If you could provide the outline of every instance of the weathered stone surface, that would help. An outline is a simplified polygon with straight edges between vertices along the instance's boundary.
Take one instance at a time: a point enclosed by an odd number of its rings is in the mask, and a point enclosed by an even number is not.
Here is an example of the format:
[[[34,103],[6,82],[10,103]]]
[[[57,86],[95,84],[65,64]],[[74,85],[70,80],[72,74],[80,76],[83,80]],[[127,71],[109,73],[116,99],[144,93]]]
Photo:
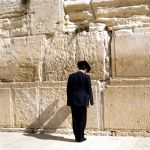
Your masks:
[[[27,35],[29,31],[28,32],[28,28],[27,17],[25,16],[21,17],[9,18],[4,19],[0,19],[0,36],[1,38],[14,37],[19,36],[23,36]]]
[[[63,5],[61,0],[38,0],[40,1],[35,0],[31,0],[30,3],[29,12],[29,16],[31,20],[30,29],[31,27],[31,34],[49,33],[54,33],[58,25],[62,24],[63,19],[64,15],[63,10]]]
[[[2,117],[0,120],[0,126],[10,127],[25,128],[44,128],[53,129],[68,128],[72,128],[72,123],[70,107],[66,106],[67,101],[66,94],[66,81],[55,81],[53,82],[46,82],[32,83],[0,84],[0,88],[1,98],[0,102],[1,112]],[[93,94],[94,98],[94,106],[90,106],[88,109],[88,114],[87,129],[102,129],[102,113],[101,90],[101,83],[96,81],[92,81]],[[12,93],[10,96],[10,90],[8,89],[12,89]],[[12,98],[13,104],[11,101]],[[11,121],[14,120],[14,122]]]
[[[149,67],[150,62],[150,58],[149,60],[150,55],[148,47],[149,47],[150,39],[150,28],[140,28],[142,29],[138,29],[130,30],[132,29],[126,30],[122,30],[114,32],[113,31],[112,50],[112,65],[113,77],[149,77],[150,75],[150,70],[149,72],[150,65]]]
[[[43,84],[40,85],[40,105],[39,103],[40,109],[40,122],[39,126],[41,127],[54,129],[61,128],[71,128],[72,125],[71,120],[71,115],[70,108],[66,106],[66,82],[49,82],[47,85]],[[102,120],[101,121],[100,114],[101,116],[100,107],[100,85],[99,83],[95,81],[92,82],[93,88],[94,102],[94,106],[90,106],[90,107],[88,110],[88,117],[87,128],[92,129],[96,129],[101,127],[100,124]]]
[[[0,0],[0,18],[4,18],[8,17],[9,18],[17,16],[22,16],[26,11],[26,4],[24,4],[22,0]]]
[[[90,0],[81,0],[83,1],[79,0],[74,0],[76,1],[64,1],[64,7],[66,11],[78,11],[85,10],[91,8],[90,2],[92,1]]]
[[[96,6],[107,7],[113,7],[128,6],[137,5],[148,4],[149,2],[149,0],[131,0],[133,1],[129,0],[92,0],[91,2],[93,6],[94,4],[95,8]]]
[[[71,128],[71,118],[70,111],[69,107],[66,106],[66,87],[54,87],[56,86],[52,87],[40,88],[40,122],[39,126],[41,127],[54,129],[61,128]]]
[[[1,87],[0,92],[0,127],[12,127],[13,123],[12,125],[13,121],[12,119],[13,114],[12,114],[13,112],[12,111],[13,107],[11,106],[13,106],[10,98],[10,89],[2,89]]]
[[[91,78],[94,80],[100,80],[107,79],[109,76],[109,60],[108,56],[109,54],[109,49],[108,45],[110,38],[107,32],[105,31],[101,32],[91,32],[83,34],[79,34],[77,37],[76,42],[77,45],[76,46],[77,53],[76,54],[76,60],[84,60],[84,59],[90,62],[92,68],[91,73]]]
[[[135,0],[134,1],[124,0],[126,1],[118,0],[92,0],[91,2],[87,1],[80,1],[76,0],[78,1],[65,1],[64,3],[64,7],[66,11],[66,14],[70,16],[70,21],[76,22],[77,23],[85,21],[95,22],[104,23],[107,25],[109,30],[116,30],[128,28],[137,27],[141,27],[150,26],[149,21],[150,23],[150,20],[149,13],[150,15],[149,2],[148,0],[139,1]]]
[[[65,34],[58,34],[51,38],[47,40],[48,45],[47,49],[44,63],[45,79],[48,80],[67,80],[68,76],[72,71],[76,71],[77,69],[76,65],[77,61],[86,59],[90,63],[92,68],[91,73],[92,80],[93,79],[104,79],[108,78],[109,74],[108,68],[109,64],[109,60],[107,60],[106,56],[108,56],[109,51],[107,46],[110,39],[109,35],[105,31],[103,32],[99,32],[95,31],[97,32],[88,32],[90,33],[84,32],[80,33],[76,35],[72,34],[67,35]]]
[[[150,130],[150,109],[149,111],[150,103],[149,101],[150,97],[150,89],[149,82],[144,84],[138,81],[133,80],[131,83],[130,80],[123,81],[119,80],[116,84],[114,80],[112,84],[111,84],[107,86],[104,92],[104,129],[115,130],[121,129],[122,130]],[[130,86],[128,83],[130,82]]]
[[[125,18],[100,18],[96,19],[96,22],[100,22],[105,23],[108,27],[109,30],[116,30],[125,29],[129,29],[137,27],[150,27],[150,17],[146,16],[131,16],[133,17]]]
[[[85,11],[80,11],[70,12],[66,13],[69,15],[70,19],[70,21],[73,21],[74,22],[87,20],[90,21],[88,20],[93,20],[93,14],[92,10],[83,10]]]
[[[0,77],[1,81],[31,81],[40,80],[39,73],[40,75],[40,64],[42,60],[43,46],[43,36],[38,36],[36,37],[32,36],[30,37],[15,38],[9,39],[4,39],[0,41],[1,42],[0,47]]]
[[[62,33],[56,35],[53,37],[49,37],[51,38],[47,39],[47,48],[45,57],[44,62],[44,68],[45,80],[49,81],[56,80],[54,81],[61,80],[66,80],[68,76],[69,72],[73,71],[75,67],[76,63],[75,65],[76,46],[75,37],[74,35],[69,36],[66,34],[60,34]]]
[[[14,111],[15,110],[14,114],[15,124],[14,126],[19,128],[30,127],[28,128],[37,127],[38,123],[37,116],[38,116],[38,105],[37,92],[37,88],[32,88],[33,87],[29,88],[14,88],[13,91],[13,98],[15,107]],[[35,119],[37,122],[34,122]]]
[[[112,8],[107,8],[99,7],[95,9],[94,9],[96,17],[96,18],[100,18],[99,17],[101,18],[103,17],[110,18],[108,17],[113,18],[126,18],[130,17],[134,15],[148,15],[150,11],[149,7],[147,6],[149,5],[139,5],[135,6],[122,7]]]
[[[94,101],[94,105],[92,106],[90,105],[88,109],[86,110],[88,110],[87,123],[87,129],[97,129],[102,130],[103,126],[102,125],[103,122],[102,117],[103,119],[102,114],[103,116],[102,111],[102,107],[101,92],[101,86],[102,86],[100,82],[94,81],[92,83],[92,88]]]
[[[128,28],[129,25],[130,27],[130,28],[138,26],[138,27],[145,26],[146,23],[146,26],[150,26],[149,23],[150,19],[149,14],[150,13],[149,4],[147,0],[143,1],[129,1],[115,0],[105,1],[93,0],[92,3],[92,5],[96,19],[97,22],[105,23],[109,28],[111,30],[117,30],[121,28]]]
[[[90,0],[86,0],[80,1],[76,0],[78,1],[65,1],[64,4],[65,11],[67,12],[67,16],[68,14],[70,18],[70,21],[76,22],[79,21],[88,20],[92,20],[94,19],[93,12],[93,11],[90,4]]]

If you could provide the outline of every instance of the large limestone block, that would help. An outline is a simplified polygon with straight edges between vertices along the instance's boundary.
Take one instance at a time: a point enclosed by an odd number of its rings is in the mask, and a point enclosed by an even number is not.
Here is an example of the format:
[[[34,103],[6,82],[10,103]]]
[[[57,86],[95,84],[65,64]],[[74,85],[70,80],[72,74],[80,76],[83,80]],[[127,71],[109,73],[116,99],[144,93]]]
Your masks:
[[[126,18],[130,17],[134,15],[148,15],[150,11],[149,6],[147,5],[139,5],[135,6],[122,7],[114,8],[107,8],[99,7],[95,9],[94,10],[96,18],[100,18],[104,17],[109,18]]]
[[[0,77],[1,81],[31,81],[40,80],[39,73],[40,75],[40,65],[42,60],[43,48],[43,36],[35,36],[37,37],[32,36],[30,37],[14,38],[8,39],[4,39],[0,41]]]
[[[94,104],[92,107],[90,104],[87,110],[88,114],[87,115],[87,124],[86,128],[89,129],[97,129],[102,130],[103,128],[103,119],[102,114],[103,116],[102,109],[102,105],[101,94],[101,90],[102,84],[98,81],[92,81],[92,88],[93,94]]]
[[[0,122],[0,126],[4,127],[31,128],[46,128],[50,129],[67,128],[72,128],[71,114],[70,107],[67,106],[66,87],[67,86],[66,81],[55,81],[53,82],[46,82],[28,83],[30,82],[23,83],[19,83],[13,84],[15,83],[0,84],[0,110],[1,108],[0,115],[1,115]],[[102,116],[102,112],[101,89],[101,83],[96,81],[92,81],[93,94],[94,98],[94,106],[90,106],[88,109],[88,114],[87,129],[102,129],[102,122],[103,124]],[[10,88],[11,90],[13,92],[10,92]]]
[[[131,16],[133,17],[125,18],[100,18],[96,19],[96,22],[100,22],[106,24],[109,30],[113,30],[113,31],[117,30],[128,29],[145,27],[150,27],[150,17],[146,16]]]
[[[77,22],[77,21],[92,20],[94,19],[93,12],[92,8],[91,7],[90,0],[85,0],[79,1],[81,0],[78,0],[74,1],[65,1],[64,3],[64,7],[67,15],[69,15],[70,21]]]
[[[109,76],[109,44],[110,38],[107,32],[103,31],[104,32],[91,32],[83,34],[79,34],[77,37],[76,42],[76,60],[84,60],[84,59],[90,62],[92,68],[91,73],[91,78],[94,80],[104,80],[108,78]]]
[[[39,126],[41,127],[53,129],[62,128],[71,128],[71,118],[70,111],[69,107],[66,106],[66,90],[65,86],[62,87],[52,86],[50,87],[40,88],[40,121]]]
[[[26,11],[26,3],[22,3],[24,2],[21,0],[0,0],[0,18],[13,17],[23,15]]]
[[[147,0],[142,0],[144,1],[138,0],[131,0],[133,1],[125,0],[92,0],[91,4],[92,4],[94,14],[96,23],[97,22],[104,23],[108,26],[109,30],[115,30],[131,28],[136,27],[149,27],[150,25],[150,19],[149,15],[150,11],[149,6],[149,1]]]
[[[27,17],[25,16],[21,17],[9,18],[4,19],[0,19],[0,37],[3,38],[13,37],[20,36],[24,36],[28,34],[28,26]]]
[[[134,81],[128,80],[123,80],[125,81],[118,80],[120,81],[112,81],[112,84],[108,85],[104,91],[104,129],[115,130],[121,129],[122,130],[150,130],[150,101],[149,103],[150,95],[150,90],[149,81],[145,82],[145,80],[132,80]]]
[[[13,120],[12,119],[13,115],[13,111],[11,110],[13,110],[12,106],[11,95],[10,97],[11,92],[10,94],[10,89],[4,88],[0,88],[0,127],[12,127]]]
[[[150,64],[150,55],[149,50],[150,44],[150,28],[139,28],[131,30],[132,29],[126,30],[122,30],[113,32],[112,47],[112,69],[113,77],[149,77],[150,75],[150,70],[149,72]]]
[[[44,60],[44,68],[45,80],[49,81],[56,80],[54,81],[62,80],[66,80],[68,76],[69,72],[72,72],[70,71],[74,70],[75,63],[76,49],[76,42],[75,36],[68,36],[67,34],[63,34],[59,33],[61,34],[55,34],[54,37],[49,37],[51,38],[47,39],[47,45],[46,54]]]
[[[82,60],[86,60],[90,63],[92,68],[91,73],[92,80],[93,79],[104,79],[108,78],[109,74],[109,58],[107,57],[109,53],[108,45],[110,38],[107,32],[99,32],[95,31],[97,32],[83,32],[75,35],[73,34],[68,34],[70,35],[64,34],[58,34],[53,37],[48,39],[47,42],[48,43],[44,64],[45,79],[48,81],[49,80],[56,80],[54,81],[61,80],[67,80],[69,74],[77,70],[77,66],[76,65],[77,61]]]
[[[149,0],[92,0],[91,2],[94,7],[94,8],[98,6],[99,8],[99,6],[102,7],[113,7],[128,6],[132,6],[136,5],[149,4]]]
[[[38,105],[37,88],[35,87],[25,87],[23,88],[13,88],[13,94],[14,108],[15,106],[14,113],[14,120],[15,118],[14,126],[20,128],[24,128],[26,127],[31,128],[36,127],[38,126],[38,122],[37,118],[38,114]]]
[[[62,23],[64,15],[63,11],[63,7],[62,2],[61,0],[30,0],[29,14],[30,20],[31,18],[30,22],[31,34],[49,33],[51,33],[55,32],[56,28]]]
[[[90,2],[92,1],[90,0],[77,0],[73,1],[64,1],[64,7],[66,11],[78,11],[85,10],[91,8]]]
[[[71,128],[72,124],[71,117],[71,112],[70,107],[66,106],[67,99],[66,96],[66,82],[45,82],[47,83],[42,83],[41,82],[39,92],[40,90],[40,103],[39,101],[40,109],[40,121],[39,126],[41,127],[53,129],[62,128]],[[87,128],[91,129],[96,129],[101,127],[100,124],[101,123],[100,116],[101,115],[100,108],[100,85],[98,82],[94,81],[92,83],[94,99],[94,106],[90,106],[88,110],[88,117]]]
[[[68,12],[67,15],[69,15],[70,21],[76,22],[81,21],[87,20],[85,21],[89,20],[88,21],[94,20],[93,11],[91,10],[83,10],[85,11],[80,11]]]

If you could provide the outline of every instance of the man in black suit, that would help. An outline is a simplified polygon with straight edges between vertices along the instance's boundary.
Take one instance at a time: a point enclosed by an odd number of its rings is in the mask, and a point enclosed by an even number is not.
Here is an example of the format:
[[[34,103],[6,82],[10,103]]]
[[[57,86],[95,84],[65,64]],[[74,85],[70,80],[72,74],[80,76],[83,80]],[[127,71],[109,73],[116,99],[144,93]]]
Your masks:
[[[76,142],[81,142],[86,140],[86,138],[84,138],[84,131],[86,126],[87,114],[87,108],[89,105],[89,101],[92,106],[93,104],[93,97],[91,85],[91,81],[90,76],[86,74],[86,73],[90,72],[91,68],[87,61],[79,61],[77,65],[78,65],[79,71],[78,71],[75,73],[70,74],[68,79],[67,86],[67,105],[71,107],[72,119],[73,131],[75,136]]]

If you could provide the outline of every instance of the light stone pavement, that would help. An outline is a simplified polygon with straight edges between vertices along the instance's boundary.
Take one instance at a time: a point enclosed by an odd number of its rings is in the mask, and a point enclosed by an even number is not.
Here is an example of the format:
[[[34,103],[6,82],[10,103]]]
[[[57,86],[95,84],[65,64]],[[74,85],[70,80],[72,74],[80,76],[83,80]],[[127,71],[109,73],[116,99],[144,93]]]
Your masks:
[[[41,134],[29,134],[25,133],[7,132],[0,132],[0,150],[79,150],[77,149],[84,150],[150,150],[150,137],[129,137],[109,136],[100,136],[92,135],[94,136],[88,135],[86,136],[88,140],[81,143],[78,143],[74,142],[74,138],[73,135],[55,134],[49,134],[45,135]]]

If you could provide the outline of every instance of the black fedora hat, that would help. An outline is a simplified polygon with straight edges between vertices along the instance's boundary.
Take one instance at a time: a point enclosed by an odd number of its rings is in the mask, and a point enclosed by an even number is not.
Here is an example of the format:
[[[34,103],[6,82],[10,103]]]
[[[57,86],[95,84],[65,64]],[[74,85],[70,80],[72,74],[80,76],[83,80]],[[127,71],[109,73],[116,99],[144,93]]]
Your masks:
[[[80,70],[84,70],[87,69],[87,72],[90,72],[91,68],[88,62],[86,61],[79,61],[77,64],[77,65]]]

